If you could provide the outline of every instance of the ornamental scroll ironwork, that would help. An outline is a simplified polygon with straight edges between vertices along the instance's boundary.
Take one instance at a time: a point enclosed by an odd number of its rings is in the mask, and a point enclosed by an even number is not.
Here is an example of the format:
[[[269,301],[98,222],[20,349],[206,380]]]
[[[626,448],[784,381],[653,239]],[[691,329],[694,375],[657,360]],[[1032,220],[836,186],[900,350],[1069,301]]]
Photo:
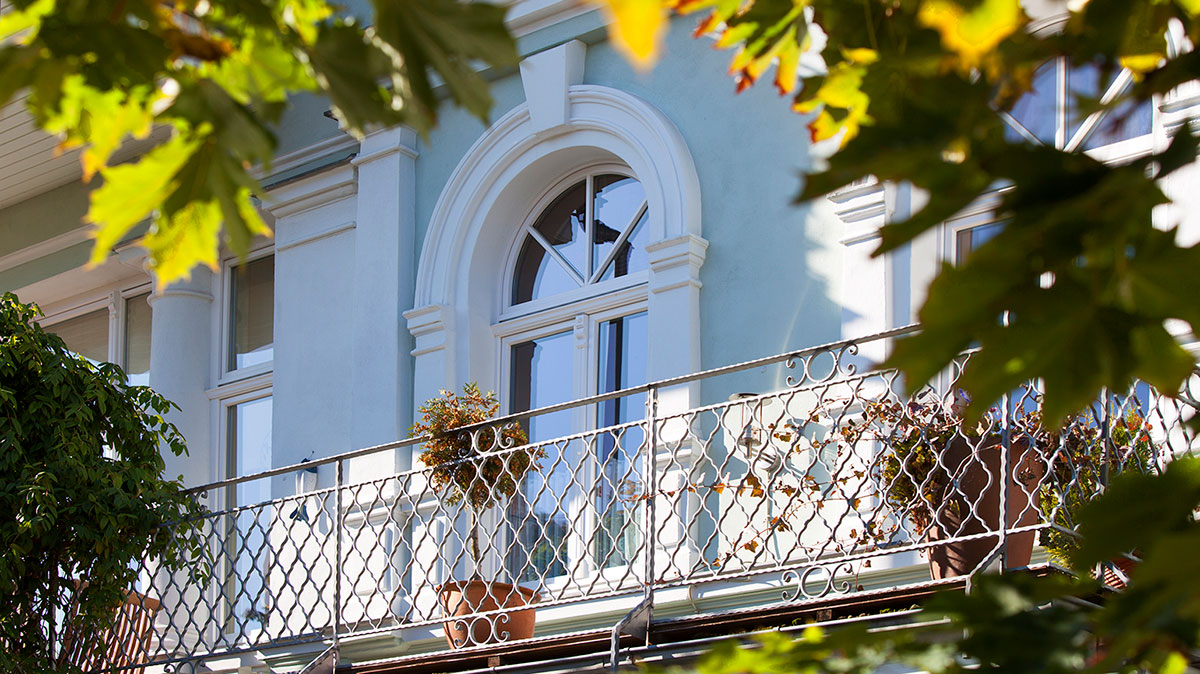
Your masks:
[[[802,598],[807,601],[819,599],[832,595],[846,595],[859,589],[849,578],[838,579],[838,574],[855,574],[855,566],[849,561],[841,560],[826,564],[817,564],[797,569],[785,571],[781,575],[781,582],[786,586],[794,586],[794,591],[784,590],[782,594],[784,601],[793,602]]]

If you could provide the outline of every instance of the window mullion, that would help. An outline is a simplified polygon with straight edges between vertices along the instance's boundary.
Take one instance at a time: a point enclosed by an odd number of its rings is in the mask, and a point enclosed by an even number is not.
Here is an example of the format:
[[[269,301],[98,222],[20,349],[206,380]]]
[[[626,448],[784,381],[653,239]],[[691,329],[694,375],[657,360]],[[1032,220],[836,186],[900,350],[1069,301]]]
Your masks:
[[[108,362],[117,363],[124,371],[125,365],[122,352],[124,345],[122,325],[124,318],[124,309],[119,290],[114,290],[109,293],[108,304]]]
[[[1082,146],[1108,115],[1108,111],[1101,110],[1093,113],[1083,122],[1066,147],[1066,152],[1073,152]],[[1105,91],[1100,100],[1101,105],[1108,105],[1128,87],[1133,81],[1132,72],[1125,68],[1114,80],[1110,86]]]
[[[593,263],[595,242],[592,230],[595,216],[594,211],[595,189],[593,175],[589,175],[586,180],[586,184],[584,236],[586,237],[586,247],[585,278],[592,282],[594,274]]]
[[[631,235],[636,226],[647,210],[648,206],[648,202],[644,201],[631,220],[624,229],[603,261],[593,273],[589,280],[590,283],[596,283],[604,272],[613,261],[623,245]]]
[[[546,251],[580,286],[585,285],[584,280],[579,273],[545,238],[536,228],[530,227],[528,232]]]
[[[1054,147],[1061,150],[1066,146],[1066,135],[1068,126],[1067,109],[1069,95],[1068,70],[1066,60],[1060,57],[1056,62],[1055,128]]]

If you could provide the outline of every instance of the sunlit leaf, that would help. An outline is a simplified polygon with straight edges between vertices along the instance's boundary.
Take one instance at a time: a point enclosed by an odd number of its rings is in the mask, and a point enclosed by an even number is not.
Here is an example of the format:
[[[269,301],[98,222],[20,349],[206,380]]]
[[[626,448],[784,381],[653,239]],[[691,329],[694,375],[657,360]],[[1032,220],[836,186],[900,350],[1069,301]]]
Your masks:
[[[595,0],[608,19],[610,26],[610,35],[616,48],[633,64],[643,70],[656,63],[667,26],[666,10],[662,0]]]
[[[91,193],[91,203],[86,220],[96,226],[93,232],[95,242],[89,263],[94,265],[102,263],[116,244],[136,225],[151,215],[177,187],[176,175],[199,147],[199,141],[179,135],[154,148],[136,162],[101,170],[105,183]]]
[[[161,288],[174,280],[188,277],[196,264],[202,264],[214,270],[218,269],[218,238],[222,222],[220,205],[213,201],[192,201],[168,216],[162,215],[155,217],[151,229],[141,242],[149,253],[150,265],[155,272],[156,284]]]
[[[985,0],[965,5],[958,0],[923,0],[918,17],[923,24],[937,30],[945,47],[958,56],[960,69],[967,70],[979,67],[985,56],[1024,24],[1025,17],[1018,0]]]

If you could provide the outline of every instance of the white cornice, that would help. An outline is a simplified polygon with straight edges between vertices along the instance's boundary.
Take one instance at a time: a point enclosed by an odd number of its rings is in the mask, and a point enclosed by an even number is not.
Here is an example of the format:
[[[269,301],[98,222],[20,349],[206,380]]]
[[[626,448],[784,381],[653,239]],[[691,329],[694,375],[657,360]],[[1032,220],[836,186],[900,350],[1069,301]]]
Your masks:
[[[581,0],[515,0],[510,3],[506,24],[515,37],[520,37],[541,29],[587,13],[596,8]]]
[[[262,204],[275,218],[284,218],[325,205],[334,201],[354,195],[357,190],[354,165],[343,164],[304,178],[284,184],[271,190]]]
[[[358,141],[349,135],[341,134],[315,143],[298,150],[278,156],[271,164],[271,170],[266,173],[260,173],[258,177],[263,180],[274,175],[281,175],[301,167],[325,156],[343,152],[349,152],[357,149]]]

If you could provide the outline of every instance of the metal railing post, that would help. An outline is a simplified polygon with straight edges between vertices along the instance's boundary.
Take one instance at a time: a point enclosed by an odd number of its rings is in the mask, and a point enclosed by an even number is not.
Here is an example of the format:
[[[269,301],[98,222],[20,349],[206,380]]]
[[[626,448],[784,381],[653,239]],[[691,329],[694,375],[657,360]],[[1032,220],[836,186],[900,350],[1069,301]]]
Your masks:
[[[1012,479],[1012,468],[1010,464],[1010,454],[1012,450],[1012,419],[1015,411],[1012,407],[1011,393],[1007,392],[1002,395],[1001,404],[1002,414],[1001,438],[1000,469],[998,478],[1000,482],[998,510],[1000,565],[1000,570],[1002,574],[1009,564],[1008,536],[1007,532],[1009,525],[1007,514],[1009,495],[1009,486]]]
[[[344,461],[339,459],[336,463],[335,492],[335,558],[334,568],[335,584],[335,606],[332,612],[333,618],[333,645],[334,653],[338,652],[340,627],[343,619],[342,610],[343,604],[342,595],[343,544],[344,522],[343,493],[344,477]]]
[[[657,423],[658,388],[652,385],[647,392],[647,424],[648,422],[646,466],[648,496],[645,516],[646,546],[644,602],[652,606],[655,575],[655,558],[656,552],[655,529],[655,506],[657,490],[657,446],[658,442]],[[650,639],[647,634],[647,646]]]

